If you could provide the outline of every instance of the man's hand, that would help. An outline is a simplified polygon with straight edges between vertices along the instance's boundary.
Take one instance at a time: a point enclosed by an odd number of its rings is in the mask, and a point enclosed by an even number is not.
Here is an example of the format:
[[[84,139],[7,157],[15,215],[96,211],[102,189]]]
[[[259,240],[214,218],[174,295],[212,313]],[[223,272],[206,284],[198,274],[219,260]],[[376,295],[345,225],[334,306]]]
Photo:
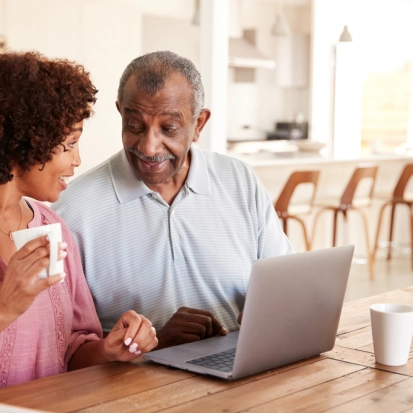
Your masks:
[[[159,343],[156,348],[157,350],[163,348],[185,343],[193,342],[218,335],[226,335],[227,331],[210,311],[181,307],[171,318],[160,331],[158,331],[157,336]]]

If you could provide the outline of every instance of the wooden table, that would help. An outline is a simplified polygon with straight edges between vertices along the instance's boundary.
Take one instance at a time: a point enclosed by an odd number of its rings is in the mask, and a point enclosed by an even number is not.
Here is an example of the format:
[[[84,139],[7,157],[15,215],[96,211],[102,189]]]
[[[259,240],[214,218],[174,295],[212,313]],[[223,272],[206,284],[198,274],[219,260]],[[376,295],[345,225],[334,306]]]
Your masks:
[[[194,374],[146,362],[132,363],[108,363],[0,390],[0,402],[53,412],[94,412],[98,413],[129,412],[224,412],[334,412],[413,412],[413,352],[406,366],[391,367],[375,364],[373,352],[370,324],[369,306],[374,303],[387,302],[413,305],[413,286],[344,304],[335,348],[331,351],[310,359],[232,382]]]

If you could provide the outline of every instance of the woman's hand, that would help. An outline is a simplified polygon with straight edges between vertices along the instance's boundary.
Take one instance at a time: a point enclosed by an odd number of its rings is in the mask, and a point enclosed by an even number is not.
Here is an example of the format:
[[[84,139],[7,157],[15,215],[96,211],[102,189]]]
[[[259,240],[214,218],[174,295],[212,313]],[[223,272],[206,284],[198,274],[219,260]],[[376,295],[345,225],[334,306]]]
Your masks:
[[[156,332],[150,321],[143,316],[138,314],[134,310],[129,310],[123,314],[106,338],[99,340],[86,342],[79,347],[70,359],[68,366],[69,371],[90,366],[95,365],[109,361],[119,361],[128,362],[153,349],[158,343],[156,336]]]
[[[156,332],[150,321],[143,316],[138,314],[134,310],[129,310],[123,314],[106,338],[104,340],[104,352],[109,360],[128,361],[132,360],[156,347],[158,343],[156,336]]]
[[[49,243],[45,235],[27,243],[11,257],[2,283],[0,287],[0,332],[28,309],[38,294],[49,287],[58,283],[64,279],[65,274],[59,274],[42,279],[38,277],[39,273],[49,265]],[[59,243],[59,259],[65,258],[67,254],[65,250],[67,243]]]

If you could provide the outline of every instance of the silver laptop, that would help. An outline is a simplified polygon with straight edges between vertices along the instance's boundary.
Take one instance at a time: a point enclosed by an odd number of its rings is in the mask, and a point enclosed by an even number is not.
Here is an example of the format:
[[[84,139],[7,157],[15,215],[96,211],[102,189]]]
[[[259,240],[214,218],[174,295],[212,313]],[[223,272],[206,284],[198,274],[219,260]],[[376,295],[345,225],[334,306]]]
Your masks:
[[[211,375],[227,379],[236,379],[314,356],[333,348],[336,336],[354,249],[353,245],[337,247],[257,260],[252,267],[240,331],[230,332],[227,336],[220,336],[150,352],[144,355],[144,359],[198,373]]]

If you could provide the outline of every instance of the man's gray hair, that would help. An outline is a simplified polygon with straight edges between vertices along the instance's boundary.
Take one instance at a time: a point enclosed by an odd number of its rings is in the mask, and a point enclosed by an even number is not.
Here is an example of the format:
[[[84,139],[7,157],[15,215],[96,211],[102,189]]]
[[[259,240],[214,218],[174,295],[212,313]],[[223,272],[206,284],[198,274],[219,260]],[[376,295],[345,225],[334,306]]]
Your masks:
[[[167,79],[174,73],[180,73],[186,78],[193,91],[192,102],[192,109],[195,120],[197,119],[204,105],[204,91],[200,74],[193,63],[188,59],[169,51],[159,51],[146,54],[131,61],[124,71],[120,79],[118,91],[118,103],[122,103],[124,87],[131,75],[136,75],[136,83],[139,90],[151,96],[152,96],[163,88]]]

